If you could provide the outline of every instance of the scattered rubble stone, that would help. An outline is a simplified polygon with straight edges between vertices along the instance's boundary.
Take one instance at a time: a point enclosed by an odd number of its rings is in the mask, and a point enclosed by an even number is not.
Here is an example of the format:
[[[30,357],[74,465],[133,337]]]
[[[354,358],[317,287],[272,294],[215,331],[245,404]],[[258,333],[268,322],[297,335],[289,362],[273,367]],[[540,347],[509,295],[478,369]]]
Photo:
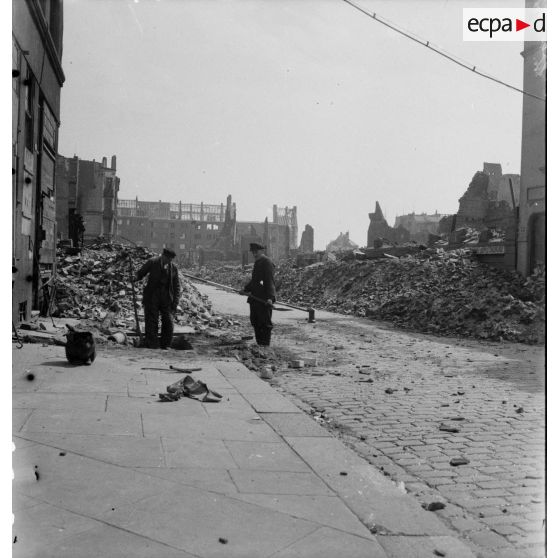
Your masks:
[[[276,278],[279,300],[330,311],[388,321],[400,327],[442,335],[458,335],[489,340],[506,340],[533,344],[545,342],[545,305],[546,271],[543,266],[527,279],[512,271],[496,269],[478,262],[468,249],[446,251],[440,248],[429,248],[397,259],[387,258],[368,260],[343,260],[316,263],[304,268],[297,268],[291,259],[277,263]],[[251,270],[249,266],[226,266],[214,264],[200,269],[199,276],[239,288],[249,280]]]
[[[156,255],[142,247],[132,247],[114,243],[98,243],[82,250],[80,255],[68,255],[60,248],[57,254],[58,259],[56,292],[52,315],[56,317],[75,318],[96,322],[105,334],[112,335],[119,330],[135,331],[136,327],[134,312],[131,276],[148,259]],[[181,288],[181,295],[176,316],[177,325],[192,326],[196,332],[202,331],[209,327],[215,328],[228,327],[231,321],[215,314],[207,297],[201,294],[179,269]],[[136,307],[141,322],[143,317],[142,296],[142,283],[136,283]]]
[[[439,427],[439,430],[442,431],[453,433],[457,433],[460,432],[460,429],[452,425],[445,424],[441,424]]]
[[[469,464],[470,461],[466,458],[462,457],[457,457],[459,458],[452,458],[450,461],[450,465],[453,466],[457,466]]]
[[[422,507],[428,511],[435,511],[443,509],[446,507],[446,504],[442,502],[437,501],[427,504],[423,504],[423,506]]]

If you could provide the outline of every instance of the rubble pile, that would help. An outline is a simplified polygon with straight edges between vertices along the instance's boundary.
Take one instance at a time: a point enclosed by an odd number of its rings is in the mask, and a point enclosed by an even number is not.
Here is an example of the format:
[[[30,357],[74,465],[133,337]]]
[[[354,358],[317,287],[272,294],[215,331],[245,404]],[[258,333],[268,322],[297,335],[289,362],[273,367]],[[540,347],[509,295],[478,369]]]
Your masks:
[[[114,316],[115,325],[135,330],[135,322],[131,279],[132,269],[136,272],[144,262],[155,255],[142,247],[131,247],[118,244],[99,243],[83,249],[82,253],[77,255],[66,255],[62,249],[58,253],[58,273],[56,287],[56,293],[52,315],[56,317],[69,317],[100,321]],[[201,330],[205,327],[220,327],[223,323],[223,318],[212,313],[211,304],[207,297],[201,294],[189,280],[184,277],[179,269],[181,288],[181,295],[176,317],[179,325],[189,325]],[[142,282],[135,283],[137,313],[143,316],[142,299]]]
[[[294,303],[309,304],[328,310],[389,321],[401,327],[439,334],[456,334],[484,339],[497,340],[501,339],[529,343],[543,342],[545,311],[545,273],[543,269],[526,280],[515,273],[485,266],[471,259],[467,250],[446,251],[429,248],[415,255],[396,259],[317,264],[308,267],[298,273],[292,271],[281,276],[281,298]]]
[[[296,268],[289,262],[277,264],[275,281],[279,287],[278,298],[283,301],[330,311],[388,321],[400,327],[443,335],[458,335],[490,340],[507,340],[526,343],[543,343],[545,333],[545,299],[546,277],[545,270],[541,269],[526,279],[513,272],[488,267],[475,260],[467,249],[448,251],[430,248],[399,258],[393,257],[371,260],[359,260],[316,263],[301,269]],[[204,273],[207,278],[236,287],[249,278],[249,270],[244,272],[238,268],[207,268]]]

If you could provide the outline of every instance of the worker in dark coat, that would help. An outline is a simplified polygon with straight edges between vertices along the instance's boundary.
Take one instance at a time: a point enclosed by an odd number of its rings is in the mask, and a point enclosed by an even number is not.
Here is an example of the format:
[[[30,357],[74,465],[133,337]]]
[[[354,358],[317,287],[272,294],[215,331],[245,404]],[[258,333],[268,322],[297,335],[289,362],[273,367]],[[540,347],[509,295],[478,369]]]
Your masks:
[[[271,320],[272,316],[272,306],[276,299],[276,292],[274,278],[274,265],[270,259],[265,255],[265,247],[257,243],[250,243],[250,251],[254,257],[255,261],[250,282],[246,284],[241,294],[249,294],[248,301],[250,305],[250,321],[254,329],[257,344],[266,347],[270,345],[271,335],[273,325]]]
[[[176,256],[175,251],[165,248],[160,256],[149,259],[136,273],[135,281],[139,281],[148,275],[148,279],[143,291],[143,299],[145,322],[145,335],[147,347],[166,349],[171,345],[174,330],[173,317],[178,305],[180,293],[180,284],[177,267],[172,261]],[[161,337],[159,346],[158,336],[159,314],[161,318]]]

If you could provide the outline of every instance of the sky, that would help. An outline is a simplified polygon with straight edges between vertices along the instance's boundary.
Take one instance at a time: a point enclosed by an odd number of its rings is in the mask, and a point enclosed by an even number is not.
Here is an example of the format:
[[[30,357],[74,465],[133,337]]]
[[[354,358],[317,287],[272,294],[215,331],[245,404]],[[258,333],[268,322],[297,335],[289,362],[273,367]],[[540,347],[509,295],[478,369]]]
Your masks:
[[[482,169],[484,162],[501,163],[504,173],[520,173],[522,95],[470,72],[376,22],[341,0],[65,0],[63,66],[66,78],[61,97],[60,155],[99,160],[116,155],[121,199],[137,198],[141,200],[220,204],[231,194],[240,220],[271,220],[273,206],[297,206],[299,235],[307,223],[314,227],[316,250],[345,231],[358,244],[365,247],[370,214],[378,200],[390,225],[397,215],[411,212],[454,213],[475,172]],[[522,87],[522,42],[463,42],[461,28],[463,7],[484,6],[482,2],[450,0],[355,0],[360,7],[369,10],[490,74],[517,87]],[[492,7],[522,7],[523,1],[491,2]]]

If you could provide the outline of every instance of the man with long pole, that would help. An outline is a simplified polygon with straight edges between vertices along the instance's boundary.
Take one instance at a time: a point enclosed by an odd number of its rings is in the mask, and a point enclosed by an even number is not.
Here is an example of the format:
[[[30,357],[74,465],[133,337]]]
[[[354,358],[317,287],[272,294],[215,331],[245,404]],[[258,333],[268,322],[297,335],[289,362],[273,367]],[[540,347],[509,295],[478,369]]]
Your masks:
[[[250,243],[250,250],[255,260],[251,280],[239,294],[249,294],[247,302],[250,304],[250,321],[254,329],[257,345],[264,347],[269,347],[273,325],[271,320],[272,316],[272,308],[276,298],[276,292],[274,278],[274,265],[270,259],[265,255],[265,247],[257,243]]]

